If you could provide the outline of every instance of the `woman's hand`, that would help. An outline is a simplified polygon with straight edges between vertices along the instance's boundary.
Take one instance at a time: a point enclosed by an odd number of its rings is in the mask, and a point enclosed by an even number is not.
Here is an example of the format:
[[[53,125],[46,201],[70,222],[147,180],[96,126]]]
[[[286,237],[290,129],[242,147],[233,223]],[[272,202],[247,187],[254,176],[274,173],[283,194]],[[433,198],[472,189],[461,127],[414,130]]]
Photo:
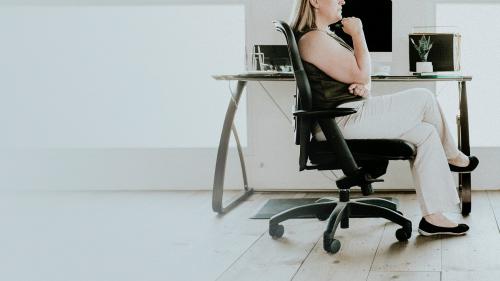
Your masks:
[[[370,91],[367,85],[359,84],[352,84],[348,87],[349,93],[350,93],[356,96],[360,96],[361,97],[366,98],[370,96]]]
[[[363,31],[362,23],[360,19],[355,17],[349,17],[341,19],[341,22],[343,26],[343,30],[344,32],[352,37],[356,35],[361,34]]]

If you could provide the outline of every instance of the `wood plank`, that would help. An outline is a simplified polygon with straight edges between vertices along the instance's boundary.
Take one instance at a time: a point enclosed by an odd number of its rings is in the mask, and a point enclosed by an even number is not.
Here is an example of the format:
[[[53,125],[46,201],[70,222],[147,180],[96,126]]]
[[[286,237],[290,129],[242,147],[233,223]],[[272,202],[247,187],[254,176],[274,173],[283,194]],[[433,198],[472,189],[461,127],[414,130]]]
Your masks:
[[[305,258],[314,246],[322,232],[323,224],[314,219],[302,219],[288,221],[284,223],[285,229],[285,233],[283,237],[279,239],[273,239],[266,233],[240,258],[217,280],[220,281],[231,281],[235,280],[242,281],[267,280],[271,281],[290,280]]]
[[[254,243],[267,231],[267,220],[255,220],[249,219],[267,200],[266,196],[259,194],[254,194],[246,201],[227,214],[221,216],[214,213],[210,210],[206,210],[194,217],[187,217],[178,230],[180,234],[175,242],[174,247],[168,247],[170,252],[168,261],[169,280],[214,280],[223,272]]]
[[[180,247],[175,248],[171,256],[172,264],[168,266],[178,280],[215,280],[252,247],[262,237],[268,238],[268,220],[248,219],[253,215],[271,198],[301,198],[304,194],[289,193],[257,193],[227,214],[221,216],[206,210],[183,221],[177,243]],[[291,230],[286,230],[289,234]]]
[[[381,272],[371,271],[366,281],[391,281],[395,280],[414,281],[441,281],[441,272],[411,272],[413,271],[405,272]]]
[[[491,208],[492,208],[495,221],[496,221],[496,227],[500,234],[500,191],[488,191],[487,194]]]
[[[494,271],[445,271],[442,273],[442,277],[441,281],[498,281],[500,274],[499,270]]]
[[[273,281],[286,280],[290,280],[302,262],[309,253],[322,234],[324,225],[316,219],[297,219],[283,222],[285,229],[285,233],[283,237],[279,239],[272,239],[267,232],[267,224],[268,220],[265,220],[266,224],[266,231],[254,245],[246,252],[225,272],[216,280],[268,280]],[[301,198],[307,195],[301,194],[274,195],[275,198]]]
[[[490,203],[493,208],[500,207],[500,191],[498,190],[495,190],[491,191],[487,191],[486,193],[488,196],[490,200]]]
[[[0,279],[7,280],[14,276],[19,280],[70,280],[76,277],[87,280],[105,279],[110,280],[156,280],[162,276],[168,276],[168,264],[163,263],[164,259],[168,259],[170,244],[169,234],[174,232],[175,216],[169,214],[170,210],[184,210],[189,218],[199,207],[199,201],[209,197],[207,193],[199,195],[191,192],[176,193],[162,192],[25,192],[6,196],[0,196],[1,200],[8,200],[7,204],[0,204],[5,212],[0,213],[0,219],[4,228],[1,234],[1,248],[0,259],[2,266],[0,273]]]
[[[462,222],[468,224],[470,228],[466,236],[485,235],[493,235],[498,234],[498,229],[496,223],[495,216],[490,202],[492,199],[487,192],[483,191],[476,191],[472,192],[473,208],[469,216],[464,217],[459,213],[447,213],[448,217],[458,222]]]
[[[378,271],[441,271],[441,242],[439,238],[425,237],[421,236],[414,230],[410,239],[406,242],[398,242],[395,236],[395,231],[400,227],[393,224],[388,224],[386,228],[371,270]],[[420,220],[420,217],[412,217],[414,224]]]
[[[386,225],[386,220],[382,219],[368,219],[352,219],[350,225],[350,229],[340,229],[337,234],[342,244],[340,252],[334,255],[330,255],[324,251],[321,243],[318,243],[311,254],[306,260],[295,277],[294,280],[354,280],[366,280],[371,267],[378,247],[384,233],[384,229]],[[399,199],[400,203],[400,210],[406,213],[415,214],[419,214],[418,205],[413,194],[384,194],[384,197],[393,197]],[[393,240],[397,241],[392,233]]]
[[[337,236],[343,244],[340,252],[334,255],[326,253],[322,246],[322,235],[326,224],[313,219],[285,221],[285,237],[280,240],[272,240],[267,233],[268,221],[248,219],[271,198],[291,198],[333,196],[337,194],[299,193],[257,193],[226,215],[220,216],[211,211],[211,193],[203,191],[185,192],[38,192],[0,196],[0,219],[2,223],[0,261],[4,270],[0,272],[0,277],[15,276],[20,279],[66,280],[76,276],[89,280],[103,278],[111,280],[216,280],[284,280],[348,280],[352,281],[403,280],[436,280],[440,273],[443,281],[480,280],[488,281],[500,275],[500,236],[497,225],[500,217],[500,192],[473,192],[473,206],[471,215],[465,218],[458,213],[448,214],[454,219],[468,223],[472,228],[466,236],[425,238],[419,237],[416,230],[408,243],[399,243],[394,236],[397,226],[382,219],[352,219],[350,229],[338,229]],[[400,209],[413,220],[415,231],[420,218],[420,211],[415,194],[394,194],[400,201]],[[228,192],[229,197],[238,192]]]
[[[321,280],[366,280],[378,245],[382,236],[385,225],[384,219],[363,218],[359,218],[350,220],[350,228],[346,229],[338,229],[335,237],[341,241],[341,248],[339,252],[335,254],[330,254],[324,251],[321,236],[311,253],[304,262],[293,279],[294,281]]]
[[[417,271],[428,272],[441,270],[441,242],[438,237],[425,237],[418,235],[417,229],[421,216],[419,205],[414,194],[402,196],[398,196],[400,200],[400,208],[407,218],[411,219],[413,228],[412,237],[406,242],[399,242],[395,236],[395,232],[400,226],[393,223],[387,223],[382,240],[378,248],[372,267],[373,271],[387,272],[404,271]]]
[[[474,204],[473,210],[469,216],[463,219],[471,228],[467,235],[458,237],[448,237],[442,239],[443,247],[442,259],[443,263],[443,271],[469,271],[476,270],[480,271],[497,270],[500,266],[500,236],[498,232],[494,215],[489,202],[488,194],[485,192],[473,192]]]
[[[391,196],[399,200],[399,204],[398,208],[404,215],[405,216],[409,218],[416,217],[421,217],[421,212],[419,204],[415,193],[406,193],[402,194],[390,194],[386,196]]]

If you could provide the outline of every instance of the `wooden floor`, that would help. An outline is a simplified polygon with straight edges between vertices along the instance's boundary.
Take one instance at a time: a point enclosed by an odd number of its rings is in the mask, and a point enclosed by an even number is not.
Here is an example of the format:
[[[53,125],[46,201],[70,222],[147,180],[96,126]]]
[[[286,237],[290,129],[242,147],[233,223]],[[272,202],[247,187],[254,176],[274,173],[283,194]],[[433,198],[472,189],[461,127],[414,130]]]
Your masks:
[[[468,223],[472,228],[465,237],[419,237],[416,227],[420,218],[418,205],[414,194],[394,194],[400,201],[400,209],[414,222],[412,238],[406,243],[397,242],[394,234],[398,226],[380,219],[352,219],[350,229],[339,229],[337,236],[343,244],[340,252],[334,255],[326,253],[322,248],[322,233],[326,223],[311,219],[284,222],[285,234],[283,238],[274,241],[267,233],[267,220],[248,219],[270,198],[305,197],[317,197],[318,194],[258,193],[226,215],[220,217],[211,211],[211,192],[59,192],[3,194],[0,200],[0,221],[2,228],[0,235],[0,280],[65,280],[120,280],[169,280],[228,280],[271,281],[370,280],[415,280],[422,281],[499,280],[500,272],[500,192],[473,192],[472,214],[464,219],[459,213],[451,214],[455,219]]]

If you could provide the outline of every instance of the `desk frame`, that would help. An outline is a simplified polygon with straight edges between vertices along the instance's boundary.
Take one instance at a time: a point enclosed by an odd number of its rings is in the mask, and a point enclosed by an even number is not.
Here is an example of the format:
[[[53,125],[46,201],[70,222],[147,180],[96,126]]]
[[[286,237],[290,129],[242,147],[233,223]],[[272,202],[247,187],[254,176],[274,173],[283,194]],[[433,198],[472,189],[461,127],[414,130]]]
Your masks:
[[[212,201],[212,209],[219,214],[227,213],[254,193],[254,189],[249,187],[247,178],[244,158],[237,131],[233,121],[235,116],[238,104],[248,81],[259,81],[263,82],[272,81],[295,81],[293,74],[289,73],[245,73],[234,75],[216,75],[212,77],[217,80],[229,80],[238,81],[236,92],[231,94],[231,98],[226,113],[218,149],[214,178]],[[459,112],[456,116],[458,132],[458,147],[465,155],[470,155],[469,130],[466,82],[472,80],[472,76],[440,77],[393,76],[372,76],[372,82],[428,82],[451,81],[458,82],[459,98]],[[230,136],[232,131],[236,142],[241,167],[244,186],[244,191],[224,207],[223,203],[224,181]],[[467,216],[471,210],[471,173],[459,173],[459,181],[458,190],[460,194],[462,215]]]

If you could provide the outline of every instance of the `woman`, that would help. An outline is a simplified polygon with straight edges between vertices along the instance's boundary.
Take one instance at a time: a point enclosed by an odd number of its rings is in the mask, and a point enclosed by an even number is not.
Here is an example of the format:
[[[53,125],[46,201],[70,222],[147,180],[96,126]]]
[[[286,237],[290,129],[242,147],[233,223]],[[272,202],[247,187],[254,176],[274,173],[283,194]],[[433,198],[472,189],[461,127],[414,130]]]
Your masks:
[[[370,98],[370,57],[364,35],[361,21],[355,17],[342,19],[342,8],[345,0],[297,0],[291,25],[297,35],[300,54],[310,81],[313,97],[313,107],[318,108],[336,107],[340,105],[357,108],[357,113],[335,119],[346,139],[366,138],[396,138],[408,141],[416,145],[417,149],[416,157],[411,163],[411,169],[421,210],[423,216],[419,225],[419,233],[426,236],[440,234],[460,235],[466,233],[469,228],[466,224],[457,224],[442,214],[447,211],[456,211],[459,200],[450,168],[454,171],[469,172],[476,168],[478,160],[475,156],[468,157],[457,149],[440,107],[432,92],[426,89],[418,88],[383,96]],[[353,49],[328,29],[329,25],[340,21],[344,32],[352,37]],[[315,139],[326,140],[320,128],[315,126]]]

